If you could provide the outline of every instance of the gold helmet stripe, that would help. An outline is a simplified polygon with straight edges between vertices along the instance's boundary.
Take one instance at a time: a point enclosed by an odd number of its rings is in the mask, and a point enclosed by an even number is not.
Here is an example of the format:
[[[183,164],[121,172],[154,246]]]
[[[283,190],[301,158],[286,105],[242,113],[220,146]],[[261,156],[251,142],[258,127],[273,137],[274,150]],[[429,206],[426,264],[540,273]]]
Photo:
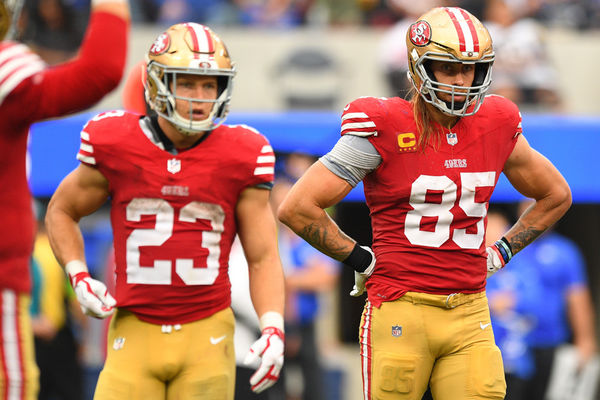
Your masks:
[[[463,53],[479,53],[479,41],[475,27],[473,22],[467,13],[462,9],[455,7],[446,7],[445,9],[452,21],[458,34],[460,46],[460,51]]]

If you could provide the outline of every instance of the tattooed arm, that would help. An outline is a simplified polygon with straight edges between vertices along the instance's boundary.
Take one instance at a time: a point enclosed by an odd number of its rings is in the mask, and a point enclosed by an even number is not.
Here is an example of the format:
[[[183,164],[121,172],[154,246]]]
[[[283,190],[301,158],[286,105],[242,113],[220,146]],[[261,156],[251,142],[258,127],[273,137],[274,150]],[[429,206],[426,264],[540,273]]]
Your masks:
[[[570,189],[565,179],[549,160],[528,145],[527,141],[521,134],[513,151],[509,157],[504,167],[504,173],[515,189],[525,196],[536,201],[523,213],[513,227],[504,235],[512,247],[513,255],[524,248],[561,218],[571,205],[571,194]]]
[[[293,187],[278,209],[278,218],[314,247],[325,254],[337,260],[342,261],[348,257],[357,243],[342,231],[324,209],[336,204],[344,198],[352,188],[350,184],[333,173],[317,160]]]

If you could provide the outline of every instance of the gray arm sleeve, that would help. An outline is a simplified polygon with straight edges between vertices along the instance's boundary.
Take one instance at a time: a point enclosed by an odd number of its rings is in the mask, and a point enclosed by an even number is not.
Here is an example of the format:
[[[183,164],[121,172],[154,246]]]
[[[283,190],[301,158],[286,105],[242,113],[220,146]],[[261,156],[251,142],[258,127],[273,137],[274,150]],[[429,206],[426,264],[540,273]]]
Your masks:
[[[351,135],[344,135],[338,141],[331,151],[323,156],[319,159],[331,172],[348,182],[353,188],[369,173],[378,167],[382,159],[379,153],[367,138]]]

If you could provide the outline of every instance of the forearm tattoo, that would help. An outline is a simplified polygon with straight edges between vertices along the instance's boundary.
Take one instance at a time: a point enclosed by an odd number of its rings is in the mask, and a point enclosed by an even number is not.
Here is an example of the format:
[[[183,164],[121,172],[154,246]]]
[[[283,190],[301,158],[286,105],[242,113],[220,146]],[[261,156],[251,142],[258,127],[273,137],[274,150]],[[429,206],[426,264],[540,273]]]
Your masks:
[[[509,240],[513,253],[514,255],[532,242],[543,233],[546,229],[537,229],[534,227],[529,227],[518,233]]]
[[[321,224],[317,222],[306,225],[302,229],[298,234],[315,248],[327,255],[337,260],[342,261],[351,253],[354,244],[352,240],[338,228],[336,233],[332,234],[330,224]],[[344,243],[340,243],[340,237],[347,240],[343,240]]]

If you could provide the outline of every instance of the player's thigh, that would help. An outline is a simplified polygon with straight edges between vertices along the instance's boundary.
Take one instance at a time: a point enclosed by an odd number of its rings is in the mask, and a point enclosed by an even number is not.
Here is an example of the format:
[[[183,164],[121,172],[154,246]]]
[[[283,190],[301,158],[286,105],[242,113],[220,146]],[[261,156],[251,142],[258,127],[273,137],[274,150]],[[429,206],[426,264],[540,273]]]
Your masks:
[[[182,333],[185,329],[185,340],[182,344],[185,348],[185,353],[183,357],[185,368],[170,381],[166,396],[166,400],[233,400],[235,391],[235,358],[233,338],[235,321],[231,309],[227,308],[207,318],[187,324],[182,327]]]
[[[160,335],[161,326],[149,324],[139,320],[132,313],[118,308],[111,321],[107,337],[107,355],[104,366],[99,376],[93,400],[118,400],[122,399],[139,400],[145,399],[150,400],[165,398],[165,392],[164,383],[160,376],[161,371],[157,369],[161,362],[163,352],[169,353],[169,349],[165,348]]]
[[[499,348],[495,344],[493,333],[490,323],[489,310],[486,297],[482,297],[468,304],[463,304],[452,311],[460,311],[460,328],[450,332],[449,352],[437,359],[431,377],[431,386],[433,397],[437,400],[448,400],[463,399],[467,400],[504,399],[506,388],[502,358]]]
[[[33,335],[29,310],[30,299],[28,295],[18,293],[12,290],[2,289],[0,295],[0,397],[4,398],[32,400],[37,399],[39,388],[39,371],[34,357]]]
[[[420,400],[426,389],[434,359],[430,355],[421,309],[410,302],[399,300],[392,302],[384,302],[380,308],[372,307],[368,301],[363,314],[359,331],[361,351],[361,363],[363,379],[363,397],[368,400]]]

